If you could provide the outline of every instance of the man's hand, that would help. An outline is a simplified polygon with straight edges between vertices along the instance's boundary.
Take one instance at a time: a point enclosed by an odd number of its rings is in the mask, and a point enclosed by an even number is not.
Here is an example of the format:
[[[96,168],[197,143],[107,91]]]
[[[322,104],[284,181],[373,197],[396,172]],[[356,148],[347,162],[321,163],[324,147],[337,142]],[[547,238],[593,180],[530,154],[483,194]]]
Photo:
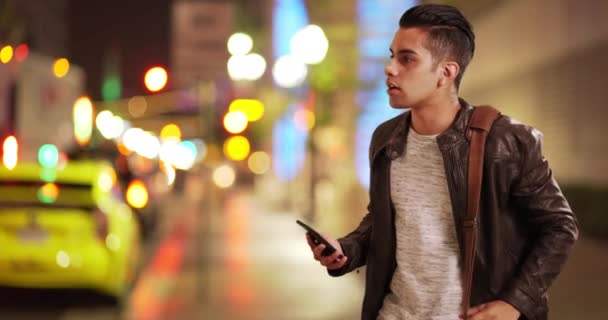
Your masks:
[[[316,245],[310,236],[307,233],[306,237],[308,243],[314,255],[314,259],[320,262],[320,264],[326,267],[330,270],[340,269],[347,262],[347,257],[343,255],[342,249],[338,241],[332,238],[322,235],[336,250],[334,253],[328,256],[322,256],[321,253],[325,248],[325,244]]]
[[[510,304],[504,301],[500,300],[496,300],[488,303],[483,304],[470,308],[469,309],[467,315],[469,320],[484,320],[488,319],[499,320],[517,320],[521,313]],[[459,317],[464,318],[462,315]]]

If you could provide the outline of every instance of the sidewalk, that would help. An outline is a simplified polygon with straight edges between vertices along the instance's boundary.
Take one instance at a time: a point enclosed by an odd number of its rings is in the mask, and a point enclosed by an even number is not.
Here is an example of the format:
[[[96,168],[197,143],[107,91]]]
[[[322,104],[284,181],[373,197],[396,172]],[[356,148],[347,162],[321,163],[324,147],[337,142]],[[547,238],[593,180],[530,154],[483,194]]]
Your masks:
[[[290,212],[278,212],[267,209],[248,193],[236,192],[227,197],[222,212],[205,214],[203,220],[203,241],[201,263],[188,263],[186,257],[186,266],[202,268],[194,272],[187,267],[182,274],[198,274],[198,297],[195,305],[184,308],[183,312],[178,314],[178,319],[217,319],[234,320],[241,319],[290,320],[342,320],[359,318],[363,291],[363,275],[354,273],[340,278],[332,278],[313,258],[305,239],[305,232],[295,222],[298,216]]]
[[[300,217],[292,212],[281,212],[269,209],[267,205],[250,193],[240,191],[226,195],[225,202],[212,205],[203,200],[175,199],[175,206],[182,208],[175,212],[176,221],[185,221],[190,224],[184,244],[181,268],[172,272],[175,278],[160,277],[154,286],[161,286],[165,302],[163,309],[156,317],[145,317],[140,319],[215,319],[238,320],[244,319],[293,320],[346,320],[359,318],[363,291],[363,274],[352,273],[339,278],[333,278],[313,259],[304,237],[304,231],[294,221]],[[599,320],[608,319],[606,292],[608,288],[608,243],[582,237],[577,243],[562,273],[550,289],[550,320],[584,319],[589,320]],[[222,209],[213,211],[214,207]]]

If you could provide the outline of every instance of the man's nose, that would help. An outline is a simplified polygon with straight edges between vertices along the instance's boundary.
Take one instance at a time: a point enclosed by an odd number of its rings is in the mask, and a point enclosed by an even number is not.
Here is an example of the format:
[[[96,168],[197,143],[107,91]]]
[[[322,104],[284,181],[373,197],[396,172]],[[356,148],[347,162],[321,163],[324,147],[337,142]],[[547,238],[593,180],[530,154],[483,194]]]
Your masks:
[[[396,74],[395,68],[393,64],[393,59],[390,59],[386,64],[384,68],[384,72],[386,76],[395,76]]]

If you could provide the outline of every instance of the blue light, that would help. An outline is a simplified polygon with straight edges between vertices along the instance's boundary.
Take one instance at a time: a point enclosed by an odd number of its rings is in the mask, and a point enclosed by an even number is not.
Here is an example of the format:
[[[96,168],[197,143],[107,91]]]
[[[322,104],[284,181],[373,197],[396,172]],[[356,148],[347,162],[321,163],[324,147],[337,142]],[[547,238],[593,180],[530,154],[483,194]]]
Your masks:
[[[293,179],[302,168],[304,164],[306,152],[307,132],[304,132],[296,127],[293,119],[296,106],[294,103],[288,110],[283,117],[276,122],[273,131],[273,168],[279,180],[285,182]]]
[[[355,165],[358,178],[363,186],[369,188],[369,145],[374,129],[381,123],[399,114],[401,110],[392,109],[389,105],[385,84],[384,66],[390,54],[389,50],[394,34],[399,26],[398,22],[402,14],[409,8],[416,5],[417,1],[387,0],[382,1],[372,0],[358,0],[357,5],[358,14],[360,59],[359,74],[360,80],[371,85],[371,89],[360,90],[356,95],[357,103],[362,108],[357,123],[355,150]]]
[[[196,144],[195,146],[194,142],[187,140],[185,140],[180,143],[182,146],[188,148],[192,153],[192,154],[196,155],[198,150]]]
[[[290,40],[293,35],[302,28],[309,24],[309,21],[306,8],[303,0],[275,0],[273,20],[273,37],[274,55],[275,59],[279,57],[290,53]]]

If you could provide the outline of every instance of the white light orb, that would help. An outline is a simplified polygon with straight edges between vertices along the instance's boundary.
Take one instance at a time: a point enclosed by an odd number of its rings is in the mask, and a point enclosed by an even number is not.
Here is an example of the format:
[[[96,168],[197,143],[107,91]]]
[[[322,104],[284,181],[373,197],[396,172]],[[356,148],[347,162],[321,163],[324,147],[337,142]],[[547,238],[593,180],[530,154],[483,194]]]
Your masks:
[[[250,52],[253,46],[253,42],[252,38],[248,35],[243,33],[236,33],[231,35],[228,41],[228,50],[231,55],[245,55]]]
[[[279,86],[286,88],[292,88],[298,86],[303,83],[307,75],[308,71],[306,65],[302,61],[295,57],[289,55],[278,58],[275,63],[272,71],[274,80]]]

